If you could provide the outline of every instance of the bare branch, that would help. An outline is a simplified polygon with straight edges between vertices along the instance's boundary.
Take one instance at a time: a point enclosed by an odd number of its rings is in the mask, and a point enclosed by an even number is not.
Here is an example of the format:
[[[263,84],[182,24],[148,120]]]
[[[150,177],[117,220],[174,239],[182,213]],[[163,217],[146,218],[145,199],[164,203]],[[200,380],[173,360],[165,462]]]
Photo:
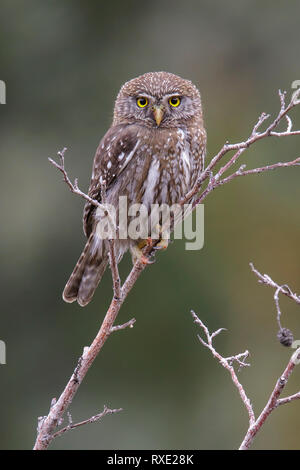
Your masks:
[[[256,274],[259,279],[259,282],[268,286],[270,286],[276,289],[276,291],[280,292],[293,300],[298,304],[300,304],[300,296],[292,292],[290,288],[287,284],[279,285],[275,282],[272,280],[270,276],[266,274],[262,274],[254,267],[253,263],[250,263],[251,270]]]
[[[38,434],[34,449],[47,449],[49,445],[57,434],[56,427],[61,424],[62,419],[87,372],[111,333],[126,326],[132,326],[134,323],[113,327],[114,322],[123,303],[139,277],[148,264],[147,259],[154,253],[154,249],[159,240],[150,240],[143,250],[145,257],[135,263],[125,282],[121,285],[118,269],[118,262],[116,258],[114,240],[109,240],[110,265],[112,274],[114,295],[99,331],[90,347],[86,347],[70,379],[58,400],[53,403],[47,416],[40,419],[38,426]],[[281,106],[278,114],[266,130],[259,132],[261,125],[270,117],[263,113],[253,127],[251,135],[243,142],[232,144],[226,143],[218,153],[211,160],[200,176],[196,184],[180,203],[182,205],[190,201],[193,197],[193,208],[201,202],[217,187],[230,181],[238,176],[263,172],[280,167],[294,166],[299,164],[299,159],[286,163],[282,163],[245,171],[243,164],[237,171],[225,178],[220,177],[234,165],[243,152],[258,140],[271,136],[282,137],[282,136],[299,135],[300,131],[292,131],[292,122],[288,115],[289,111],[300,103],[298,89],[293,94],[289,104],[285,106],[285,93],[279,92]],[[104,203],[105,199],[105,191],[102,187],[102,203],[93,199],[79,189],[77,179],[72,183],[65,169],[64,157],[66,150],[65,147],[62,151],[58,152],[60,163],[55,162],[52,158],[50,161],[63,175],[64,180],[71,191],[102,210],[114,228],[114,223]],[[236,362],[241,366],[248,365],[244,362],[247,357],[240,354],[229,358],[222,358],[214,349],[212,344],[203,342],[213,351],[220,361],[230,372],[248,411],[250,421],[253,421],[250,403],[236,377],[232,364]],[[223,165],[219,171],[214,175],[213,171],[218,163],[231,151],[235,152],[229,161]],[[287,130],[279,133],[275,129],[284,117],[287,121]],[[220,331],[220,330],[207,337],[207,341],[211,341]],[[196,197],[205,181],[208,181],[207,187]]]
[[[239,176],[244,176],[252,174],[257,174],[279,168],[298,166],[300,166],[300,157],[297,157],[295,160],[287,162],[280,162],[262,167],[260,167],[248,170],[244,170],[245,166],[247,165],[242,165],[238,170],[229,176],[225,178],[218,181],[215,185],[215,187],[218,186],[225,184],[229,182],[233,179]]]
[[[60,164],[56,162],[51,158],[47,158],[51,163],[53,165],[63,174],[63,178],[66,184],[68,185],[71,192],[78,195],[83,198],[90,203],[95,206],[103,208],[104,211],[105,209],[101,203],[100,203],[96,200],[91,198],[86,194],[81,191],[78,186],[78,179],[76,178],[73,184],[71,181],[65,169],[65,165],[64,158],[67,149],[66,147],[62,150],[57,152],[60,160]]]
[[[86,424],[89,424],[94,422],[99,421],[105,416],[109,414],[119,413],[117,412],[123,411],[122,408],[116,409],[111,409],[104,406],[104,408],[102,412],[96,415],[95,415],[88,419],[77,423],[75,424],[72,423],[72,419],[70,414],[68,411],[69,422],[68,426],[65,427],[61,429],[53,434],[53,439],[60,436],[66,432],[77,428]]]
[[[262,274],[254,267],[253,263],[250,263],[251,270],[255,273],[258,278],[259,282],[265,285],[276,289],[274,295],[274,300],[276,308],[277,314],[277,322],[279,327],[278,338],[281,343],[286,346],[290,346],[293,341],[293,336],[292,332],[288,329],[282,327],[281,320],[281,311],[279,303],[279,295],[280,293],[288,297],[294,301],[298,304],[300,304],[300,296],[292,292],[290,288],[287,284],[279,285],[272,280],[270,276],[266,274]]]
[[[281,405],[288,403],[289,403],[294,400],[300,399],[300,390],[299,392],[284,398],[278,399],[277,404],[278,406]]]
[[[263,123],[270,118],[270,114],[262,113],[255,124],[249,137],[244,141],[233,144],[226,142],[218,153],[210,160],[208,165],[203,171],[194,187],[182,200],[179,204],[183,205],[190,201],[201,189],[205,181],[208,181],[207,187],[201,192],[193,202],[194,207],[201,202],[217,187],[226,183],[239,176],[254,174],[260,173],[278,168],[297,166],[300,162],[300,157],[288,162],[270,165],[245,171],[241,168],[225,178],[221,178],[226,171],[233,167],[242,154],[252,145],[262,139],[269,137],[283,137],[295,135],[300,135],[300,130],[292,131],[292,121],[288,114],[294,107],[300,104],[298,89],[293,94],[288,105],[285,104],[285,99],[286,93],[279,90],[280,109],[277,115],[268,127],[263,131],[258,131]],[[228,153],[234,151],[234,155],[213,175],[213,171],[217,165]],[[280,132],[275,130],[279,124],[285,118],[288,124],[286,131]]]
[[[210,334],[208,329],[195,313],[191,312],[195,322],[202,328],[206,336],[207,342],[198,335],[198,337],[202,344],[210,350],[212,354],[221,364],[224,368],[230,372],[232,380],[239,392],[241,398],[247,410],[249,418],[249,428],[240,447],[240,450],[245,450],[250,447],[256,435],[272,411],[280,405],[285,404],[300,398],[300,392],[284,398],[279,398],[288,381],[289,378],[294,368],[300,361],[300,348],[292,355],[283,373],[277,381],[266,405],[257,419],[256,419],[251,402],[238,378],[232,363],[236,362],[242,367],[250,365],[244,362],[249,355],[248,351],[237,355],[225,358],[215,350],[212,339],[224,329],[222,328],[211,334]]]
[[[96,358],[109,336],[113,331],[113,325],[121,307],[125,299],[135,283],[137,279],[146,266],[138,260],[133,267],[122,288],[120,297],[113,297],[111,303],[103,321],[99,331],[90,347],[86,347],[83,354],[79,359],[78,363],[71,377],[64,390],[57,401],[51,408],[47,416],[39,426],[39,431],[34,448],[34,450],[40,450],[47,449],[54,438],[54,431],[62,417],[70,405],[80,385],[92,364]]]
[[[266,420],[273,410],[277,408],[279,405],[288,403],[300,397],[300,391],[298,393],[282,399],[278,399],[284,389],[293,370],[296,364],[293,359],[294,353],[285,369],[283,373],[277,381],[273,390],[265,407],[253,425],[248,427],[249,428],[239,449],[242,450],[248,450],[252,443],[254,439],[258,432],[262,427]],[[300,358],[300,347],[296,352]]]
[[[128,327],[133,328],[134,323],[136,322],[135,317],[127,322],[121,325],[112,326],[111,331],[112,332],[118,331],[124,329]]]
[[[250,352],[246,351],[244,353],[229,357],[225,358],[218,353],[213,346],[213,338],[225,328],[221,328],[214,333],[210,334],[208,329],[195,313],[196,312],[191,311],[192,315],[194,319],[194,322],[198,324],[203,330],[207,339],[207,343],[198,335],[200,342],[210,350],[212,354],[230,374],[233,382],[236,387],[245,406],[248,413],[249,419],[249,423],[252,427],[255,421],[255,418],[251,402],[247,396],[245,391],[243,387],[238,378],[232,363],[237,362],[241,368],[242,367],[250,365],[244,362],[248,356]]]
[[[208,348],[216,359],[218,359],[222,366],[230,372],[234,384],[239,391],[242,400],[248,412],[249,418],[249,426],[239,450],[244,450],[249,449],[255,437],[272,411],[281,405],[289,403],[294,400],[300,399],[300,391],[287,397],[279,398],[287,383],[296,365],[300,363],[300,347],[293,353],[284,371],[277,381],[266,405],[257,419],[255,417],[252,405],[236,375],[233,365],[235,361],[242,367],[250,365],[245,362],[249,354],[248,351],[237,355],[225,358],[218,353],[213,346],[212,341],[214,337],[222,331],[222,328],[211,334],[207,328],[194,312],[192,312],[195,323],[199,324],[206,336],[207,343],[198,335],[202,344]],[[280,319],[281,313],[279,305],[279,293],[284,294],[299,304],[300,300],[299,296],[292,292],[290,288],[286,284],[281,286],[275,282],[266,274],[261,274],[250,262],[251,270],[259,277],[259,282],[276,289],[274,299],[277,311],[277,319],[280,327],[281,343],[287,346],[291,346],[293,337],[291,331],[281,327]]]

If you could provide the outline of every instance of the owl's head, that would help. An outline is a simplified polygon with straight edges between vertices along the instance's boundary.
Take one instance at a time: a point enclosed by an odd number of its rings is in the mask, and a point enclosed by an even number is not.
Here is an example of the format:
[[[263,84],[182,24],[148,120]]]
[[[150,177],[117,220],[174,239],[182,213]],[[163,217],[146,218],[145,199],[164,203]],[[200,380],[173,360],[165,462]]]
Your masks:
[[[180,125],[187,125],[193,122],[202,123],[202,110],[200,94],[196,87],[189,81],[170,73],[164,72],[150,72],[131,80],[123,85],[116,99],[113,124],[125,124],[136,123],[149,127],[158,128],[156,127],[165,128],[177,127]]]

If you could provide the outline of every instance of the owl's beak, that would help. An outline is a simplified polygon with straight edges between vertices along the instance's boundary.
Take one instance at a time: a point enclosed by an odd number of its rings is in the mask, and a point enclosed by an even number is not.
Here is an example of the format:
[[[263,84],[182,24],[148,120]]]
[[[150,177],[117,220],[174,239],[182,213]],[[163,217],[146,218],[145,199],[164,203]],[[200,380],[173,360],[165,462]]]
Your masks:
[[[159,126],[163,118],[164,114],[163,107],[161,106],[154,105],[153,108],[153,112],[154,118],[156,122],[157,126]]]

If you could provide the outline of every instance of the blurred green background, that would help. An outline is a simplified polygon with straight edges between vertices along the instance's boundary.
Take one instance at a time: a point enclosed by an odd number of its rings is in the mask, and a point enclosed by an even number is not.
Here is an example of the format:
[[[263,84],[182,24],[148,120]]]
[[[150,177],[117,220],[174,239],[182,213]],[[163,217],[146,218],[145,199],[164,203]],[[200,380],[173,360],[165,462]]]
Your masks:
[[[70,176],[78,176],[81,189],[88,188],[94,151],[111,122],[114,99],[123,82],[147,71],[166,70],[190,79],[198,86],[202,94],[208,138],[208,155],[213,156],[227,139],[233,142],[246,139],[260,112],[278,112],[278,88],[290,90],[292,81],[300,79],[299,58],[299,2],[219,1],[73,1],[2,0],[0,20],[0,79],[7,83],[7,105],[0,105],[1,193],[2,214],[1,233],[2,261],[0,338],[7,344],[7,364],[0,366],[1,393],[0,410],[0,446],[4,449],[32,448],[35,439],[37,417],[47,413],[52,397],[59,397],[84,347],[92,342],[111,298],[111,278],[108,270],[92,303],[85,308],[62,303],[61,292],[84,244],[81,220],[83,201],[70,193],[60,176],[46,158],[67,146],[66,163]],[[293,167],[262,175],[241,178],[215,191],[205,202],[205,246],[200,252],[184,251],[184,242],[175,241],[140,278],[121,311],[117,323],[123,323],[134,316],[138,320],[134,327],[111,336],[83,383],[70,409],[74,422],[85,419],[102,410],[103,405],[124,408],[123,412],[66,434],[54,442],[52,449],[231,449],[239,446],[247,427],[247,414],[228,375],[197,339],[198,330],[189,313],[193,308],[211,330],[223,327],[229,329],[216,339],[216,348],[226,356],[250,349],[252,366],[240,372],[240,378],[259,414],[291,353],[277,342],[273,291],[258,284],[248,265],[250,261],[280,283],[289,283],[294,290],[300,291],[300,257],[299,170]],[[295,402],[274,412],[255,441],[254,449],[300,449],[299,432],[300,402]],[[300,137],[260,141],[239,160],[251,167],[292,159],[299,155]],[[292,328],[296,338],[300,338],[299,307],[287,299],[282,299],[283,325]],[[285,393],[299,391],[300,372],[297,368]],[[130,259],[126,257],[120,266],[123,278],[130,268]],[[296,127],[300,127],[300,109],[291,113]]]

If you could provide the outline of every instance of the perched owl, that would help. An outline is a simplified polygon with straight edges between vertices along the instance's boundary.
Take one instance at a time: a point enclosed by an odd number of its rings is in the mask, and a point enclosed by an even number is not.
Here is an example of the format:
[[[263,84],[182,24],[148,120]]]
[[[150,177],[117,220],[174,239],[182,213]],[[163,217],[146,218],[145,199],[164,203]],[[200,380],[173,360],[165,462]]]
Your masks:
[[[126,196],[129,205],[135,203],[143,204],[149,208],[154,203],[171,205],[179,202],[194,185],[203,167],[206,148],[206,133],[204,129],[200,94],[196,87],[189,81],[167,72],[150,72],[131,80],[123,85],[116,99],[112,124],[108,131],[100,142],[94,158],[93,170],[88,195],[101,203],[101,188],[104,181],[106,190],[105,195],[106,202],[117,208],[119,196]],[[86,202],[83,217],[84,232],[87,238],[85,247],[64,289],[63,298],[67,303],[77,300],[79,305],[84,306],[89,303],[101,279],[109,261],[107,240],[102,239],[99,235],[99,228],[102,222],[98,207]],[[142,244],[135,239],[116,240],[116,249],[118,261],[129,248],[134,260],[138,259]]]

